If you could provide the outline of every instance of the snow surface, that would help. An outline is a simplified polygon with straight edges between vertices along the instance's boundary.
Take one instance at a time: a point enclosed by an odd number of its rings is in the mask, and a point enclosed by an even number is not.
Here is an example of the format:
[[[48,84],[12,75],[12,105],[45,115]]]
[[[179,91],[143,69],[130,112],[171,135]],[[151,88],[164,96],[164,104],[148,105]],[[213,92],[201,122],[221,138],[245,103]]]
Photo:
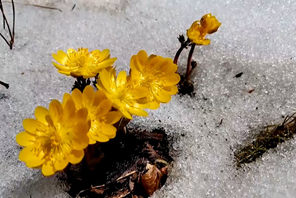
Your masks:
[[[30,169],[17,159],[20,148],[15,141],[16,134],[22,130],[22,120],[33,116],[34,108],[39,105],[47,106],[51,99],[61,99],[64,92],[69,92],[74,80],[59,74],[51,63],[52,59],[51,54],[59,49],[86,47],[93,49],[101,49],[110,48],[112,57],[118,57],[116,68],[128,70],[130,57],[141,49],[145,49],[149,54],[153,53],[172,58],[179,46],[177,36],[184,33],[194,20],[209,12],[213,13],[222,23],[218,32],[210,36],[212,43],[208,46],[196,48],[194,58],[199,63],[193,78],[195,85],[196,96],[192,98],[188,96],[175,96],[170,103],[155,111],[151,111],[149,118],[137,118],[132,122],[144,128],[165,127],[168,133],[176,138],[174,145],[175,161],[168,181],[164,187],[153,195],[154,198],[237,197],[296,197],[296,141],[293,139],[265,153],[261,159],[240,169],[235,169],[233,152],[262,126],[281,121],[283,116],[296,111],[296,70],[295,66],[296,56],[296,1],[232,0],[209,0],[205,1],[185,0],[181,1],[169,0],[146,1],[132,0],[63,0],[16,0],[16,34],[14,50],[9,50],[4,42],[0,42],[0,80],[10,84],[8,91],[0,85],[0,196],[5,197],[68,197],[64,191],[67,187],[58,181],[56,177],[44,178],[39,171]],[[27,3],[57,7],[63,11],[51,10],[32,6]],[[184,72],[187,52],[182,53],[179,70]],[[233,78],[238,72],[244,72],[240,78]],[[218,127],[222,118],[222,124]],[[252,93],[247,92],[254,89]]]

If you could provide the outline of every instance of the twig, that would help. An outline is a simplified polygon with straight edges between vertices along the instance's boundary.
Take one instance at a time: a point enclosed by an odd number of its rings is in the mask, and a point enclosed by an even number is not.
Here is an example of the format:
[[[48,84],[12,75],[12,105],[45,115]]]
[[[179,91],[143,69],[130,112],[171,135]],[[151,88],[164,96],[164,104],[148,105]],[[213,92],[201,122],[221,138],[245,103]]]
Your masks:
[[[83,192],[92,191],[90,190],[95,189],[105,187],[105,184],[101,185],[95,186],[91,186],[90,188],[82,190],[76,195],[76,198],[79,198],[80,194],[85,193]]]
[[[23,4],[26,5],[36,7],[45,9],[56,10],[62,12],[62,10],[58,8],[54,7],[46,6],[35,4]]]
[[[19,5],[29,6],[41,8],[55,10],[62,12],[62,10],[58,8],[54,7],[46,6],[37,4],[25,3],[19,2],[15,2],[15,4],[21,4]],[[6,3],[9,1],[2,1]]]
[[[76,195],[76,198],[78,198],[82,193],[93,190],[93,189],[97,189],[101,188],[106,187],[106,184],[102,184],[102,185],[95,186],[91,186],[90,188],[82,190]],[[130,176],[134,174],[135,173],[137,173],[137,171],[132,171],[124,175],[119,177],[119,178],[116,179],[116,183],[117,182]],[[125,196],[129,194],[129,193],[125,195]]]
[[[137,173],[137,171],[132,171],[124,175],[119,177],[119,178],[116,179],[117,182],[130,176],[134,174],[135,173]]]
[[[74,4],[71,10],[72,11],[75,9],[76,5],[77,4]]]
[[[13,26],[11,31],[11,29],[8,21],[4,11],[2,0],[0,0],[0,11],[2,12],[3,22],[3,27],[5,30],[5,23],[8,30],[10,38],[10,41],[3,36],[4,35],[0,33],[0,35],[4,40],[10,48],[11,50],[12,48],[14,43],[15,31],[15,11],[14,0],[11,0],[13,15]]]
[[[9,84],[5,83],[1,81],[0,80],[0,84],[4,86],[4,88],[5,86],[7,90],[9,88]]]

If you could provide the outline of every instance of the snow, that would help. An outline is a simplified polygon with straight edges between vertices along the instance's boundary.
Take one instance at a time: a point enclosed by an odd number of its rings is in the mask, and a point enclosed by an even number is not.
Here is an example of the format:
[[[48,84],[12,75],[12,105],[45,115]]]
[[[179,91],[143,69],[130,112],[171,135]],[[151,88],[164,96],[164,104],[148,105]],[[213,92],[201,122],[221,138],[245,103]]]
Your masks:
[[[217,33],[210,35],[211,45],[196,48],[194,58],[199,63],[193,78],[196,93],[195,97],[183,96],[175,96],[169,104],[165,104],[155,111],[150,111],[149,118],[136,118],[133,123],[145,128],[164,127],[171,136],[175,137],[174,147],[175,161],[166,185],[154,194],[153,198],[168,197],[185,198],[194,197],[294,197],[296,190],[296,141],[292,139],[265,153],[261,159],[240,169],[235,168],[233,152],[244,143],[263,126],[281,121],[282,117],[296,111],[296,70],[295,66],[296,56],[295,34],[296,26],[296,1],[228,0],[214,0],[202,1],[186,0],[182,1],[164,0],[160,1],[114,0],[66,0],[62,1],[54,0],[16,0],[16,34],[14,50],[10,50],[2,40],[0,44],[0,80],[10,84],[8,91],[0,85],[0,196],[5,197],[68,197],[64,191],[67,187],[54,177],[44,179],[39,170],[31,170],[18,160],[19,147],[15,141],[16,134],[23,130],[22,120],[33,116],[34,108],[39,105],[47,106],[51,99],[61,99],[64,92],[69,92],[74,81],[71,77],[61,76],[51,64],[52,59],[51,54],[60,49],[87,47],[91,49],[110,49],[112,57],[117,57],[116,68],[128,71],[130,57],[143,48],[149,54],[153,53],[167,57],[173,57],[179,46],[177,35],[185,33],[193,21],[210,12],[217,17],[222,24]],[[183,51],[178,69],[183,72],[185,68],[188,51]],[[33,6],[28,4],[39,4],[59,8],[63,12]],[[233,78],[239,72],[244,72],[240,78]],[[9,12],[9,4],[5,3],[5,8]],[[222,118],[222,124],[218,126]],[[252,93],[247,92],[254,89]]]

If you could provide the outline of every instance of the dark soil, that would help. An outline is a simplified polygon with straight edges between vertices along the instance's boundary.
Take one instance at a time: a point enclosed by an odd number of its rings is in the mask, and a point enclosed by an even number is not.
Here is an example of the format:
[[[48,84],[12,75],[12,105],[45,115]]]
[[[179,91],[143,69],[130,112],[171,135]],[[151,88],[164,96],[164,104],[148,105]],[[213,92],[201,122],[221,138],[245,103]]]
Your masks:
[[[98,143],[88,147],[85,158],[80,165],[72,165],[67,167],[64,175],[60,177],[70,186],[68,193],[73,197],[79,196],[92,198],[93,197],[101,198],[110,197],[116,198],[117,197],[134,197],[132,198],[148,197],[150,193],[143,187],[145,182],[142,177],[147,172],[146,167],[148,163],[153,165],[158,174],[155,174],[155,179],[159,180],[161,186],[165,183],[167,176],[167,172],[168,164],[174,160],[170,157],[169,150],[169,142],[164,130],[160,129],[153,130],[152,132],[144,131],[140,131],[136,129],[131,129],[127,132],[119,132],[116,138],[106,143]],[[151,183],[157,182],[156,180]],[[149,181],[147,185],[150,185]]]
[[[193,83],[192,82],[191,80],[185,80],[185,79],[184,75],[181,75],[181,79],[178,85],[178,94],[181,95],[188,95],[192,97],[194,97],[195,96]]]

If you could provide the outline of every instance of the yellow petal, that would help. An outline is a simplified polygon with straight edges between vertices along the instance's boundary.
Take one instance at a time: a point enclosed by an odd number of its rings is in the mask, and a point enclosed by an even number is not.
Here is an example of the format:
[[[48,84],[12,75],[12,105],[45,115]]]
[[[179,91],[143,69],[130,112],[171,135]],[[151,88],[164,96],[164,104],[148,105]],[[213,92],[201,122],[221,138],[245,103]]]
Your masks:
[[[58,49],[57,54],[52,54],[53,58],[59,63],[61,64],[65,64],[65,63],[67,59],[67,54],[61,50],[59,50]]]
[[[91,144],[91,145],[96,143],[96,142],[95,138],[94,140],[90,133],[88,134],[89,140],[89,144]]]
[[[118,111],[110,111],[112,112],[108,112],[105,116],[105,120],[106,119],[105,123],[112,124],[114,124],[119,121],[122,116],[122,114]]]
[[[101,101],[101,103],[95,108],[97,108],[96,111],[96,116],[100,117],[101,116],[106,114],[111,110],[112,106],[112,102],[106,99],[106,100]]]
[[[116,80],[116,85],[117,87],[121,87],[125,85],[126,83],[127,76],[125,71],[123,71],[119,72],[119,73]]]
[[[83,91],[83,99],[85,105],[86,103],[86,105],[91,103],[93,100],[95,96],[94,88],[90,85],[88,85],[88,87],[87,85]]]
[[[24,146],[29,146],[33,145],[35,141],[35,137],[32,135],[24,131],[25,132],[18,133],[16,136],[16,141],[19,145]]]
[[[51,119],[55,122],[60,120],[63,114],[63,110],[62,106],[60,102],[56,100],[52,100],[49,105],[49,112]]]
[[[138,67],[140,67],[145,66],[148,58],[148,56],[145,50],[140,50],[137,55],[137,61]]]
[[[146,97],[148,96],[150,92],[149,91],[146,87],[137,87],[137,88],[130,90],[129,93],[131,95],[133,99],[137,99]]]
[[[44,124],[47,124],[46,117],[48,114],[49,116],[49,112],[46,108],[39,106],[37,107],[36,107],[35,111],[35,115],[36,119]]]
[[[98,61],[100,61],[100,62],[110,57],[110,50],[108,49],[104,49],[101,53],[100,51],[100,56],[98,57]]]
[[[42,168],[42,172],[44,176],[49,176],[53,175],[56,171],[52,162],[53,161],[47,161],[47,162],[43,164]]]
[[[54,168],[57,170],[63,170],[68,164],[68,162],[65,156],[61,157],[59,158],[61,159],[57,159],[57,157],[54,162]]]
[[[169,102],[171,98],[170,94],[166,94],[168,93],[163,90],[159,90],[158,92],[154,93],[155,98],[159,101],[163,103],[165,103]]]
[[[154,102],[151,102],[147,104],[147,108],[152,109],[154,110],[159,108],[160,104],[160,103],[156,101],[152,101]]]
[[[72,98],[74,102],[77,109],[79,109],[83,107],[82,98],[82,94],[80,90],[78,89],[74,89],[72,92]]]
[[[80,163],[84,156],[84,151],[82,150],[72,150],[70,154],[68,155],[68,159],[70,163],[75,164]]]
[[[102,130],[103,129],[101,133],[105,135],[109,138],[114,138],[116,135],[116,128],[112,125],[105,124],[102,126]]]
[[[66,75],[70,75],[70,73],[74,70],[70,68],[62,65],[60,65],[54,62],[51,63],[57,68],[59,72]]]
[[[104,70],[100,73],[99,78],[99,79],[103,86],[103,88],[109,91],[109,90],[111,86],[111,81],[109,76],[110,76],[109,72],[106,70]]]
[[[76,110],[75,105],[72,99],[70,99],[66,101],[64,108],[64,115],[66,119],[71,119],[71,118],[74,114]]]
[[[79,109],[76,113],[76,118],[74,119],[81,120],[84,122],[87,120],[88,112],[89,111],[85,108],[81,108],[83,109]]]
[[[99,73],[100,70],[107,68],[112,66],[113,64],[117,59],[118,58],[112,58],[105,60],[102,62],[96,65],[96,69],[95,72],[98,73]]]
[[[89,140],[86,134],[89,130],[90,125],[86,123],[78,123],[73,130],[72,137],[73,135],[72,142],[72,148],[75,150],[81,150],[87,147]]]
[[[129,112],[132,114],[139,116],[144,116],[144,117],[148,116],[148,113],[145,111],[141,109],[135,108],[129,108]]]
[[[132,118],[131,114],[129,112],[122,108],[119,109],[123,115],[127,118],[131,120]]]
[[[171,75],[166,77],[162,79],[161,78],[161,82],[162,82],[164,86],[172,86],[178,84],[180,80],[180,75],[178,74],[174,74],[176,73],[172,74]]]
[[[37,132],[41,129],[46,128],[46,126],[40,122],[36,120],[32,119],[26,119],[24,120],[23,121],[23,126],[25,130],[26,131],[33,134],[37,134],[35,133]]]
[[[29,168],[32,168],[40,166],[43,162],[44,162],[42,153],[39,153],[37,156],[34,152],[33,147],[26,147],[22,149],[19,154],[19,160],[24,161]]]
[[[108,142],[110,138],[107,137],[107,136],[100,134],[99,135],[95,137],[95,140],[99,142]]]

